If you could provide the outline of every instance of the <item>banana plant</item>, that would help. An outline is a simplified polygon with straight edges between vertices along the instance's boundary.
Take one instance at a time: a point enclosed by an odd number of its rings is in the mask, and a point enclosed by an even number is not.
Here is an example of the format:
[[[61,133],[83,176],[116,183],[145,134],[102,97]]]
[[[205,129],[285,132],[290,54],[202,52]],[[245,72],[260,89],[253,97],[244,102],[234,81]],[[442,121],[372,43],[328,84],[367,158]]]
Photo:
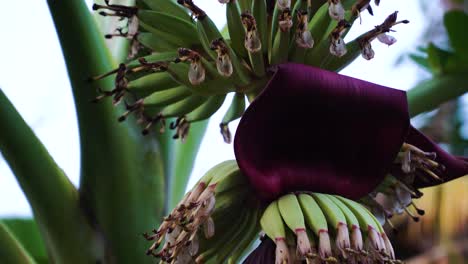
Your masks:
[[[31,252],[9,222],[0,225],[0,260],[9,263],[151,263],[155,258],[164,263],[239,263],[263,231],[262,244],[246,258],[245,263],[292,263],[296,261],[353,263],[357,261],[370,263],[398,262],[397,256],[382,226],[392,213],[406,212],[415,219],[414,212],[422,214],[411,199],[422,196],[420,189],[464,176],[468,171],[466,159],[450,155],[410,125],[409,110],[424,102],[401,91],[337,74],[359,56],[369,60],[375,56],[371,43],[376,40],[391,46],[397,40],[389,34],[393,27],[408,24],[409,20],[398,20],[396,11],[353,41],[346,43],[343,39],[363,11],[373,12],[371,0],[288,1],[247,1],[219,0],[226,5],[227,32],[222,34],[207,14],[191,0],[139,0],[126,5],[106,1],[92,5],[94,13],[105,18],[118,18],[124,25],[102,34],[83,0],[65,1],[49,1],[48,5],[57,30],[71,83],[78,117],[81,147],[81,170],[80,187],[74,187],[3,93],[0,93],[1,110],[0,150],[12,169],[33,210],[34,220],[47,254],[46,260]],[[235,160],[224,162],[209,170],[189,192],[183,194],[207,121],[224,103],[228,94],[234,94],[230,107],[220,123],[221,137],[227,144],[233,140],[228,123],[241,118],[234,140]],[[129,47],[113,59],[104,38],[126,40]],[[398,197],[396,205],[389,208],[376,199],[375,192]],[[431,90],[428,94],[438,102],[460,95],[454,93],[441,97]]]

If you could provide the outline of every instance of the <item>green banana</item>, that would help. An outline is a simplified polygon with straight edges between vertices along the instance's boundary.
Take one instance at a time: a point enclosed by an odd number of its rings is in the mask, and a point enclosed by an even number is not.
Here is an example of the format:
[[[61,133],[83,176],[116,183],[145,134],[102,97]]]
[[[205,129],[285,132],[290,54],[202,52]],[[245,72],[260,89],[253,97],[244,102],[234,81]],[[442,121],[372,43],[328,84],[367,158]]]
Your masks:
[[[145,96],[155,92],[166,90],[178,86],[178,83],[174,81],[170,75],[166,72],[159,72],[155,73],[151,73],[128,83],[127,89],[131,92],[133,92],[139,96]]]
[[[163,109],[159,115],[165,118],[183,116],[192,111],[196,108],[201,105],[208,100],[208,97],[197,95],[192,95],[182,100],[168,106]]]
[[[226,167],[237,167],[237,162],[233,160],[227,160],[229,161],[225,161],[218,164],[205,173],[204,176],[201,177],[197,184],[202,182],[208,185],[211,181],[214,176],[219,174],[223,172],[224,171]]]
[[[361,230],[367,235],[367,239],[372,249],[378,252],[384,251],[384,247],[381,243],[379,232],[379,227],[368,210],[360,204],[356,202],[340,196],[334,196],[347,205],[350,210],[351,210],[358,219]]]
[[[298,22],[296,19],[299,11],[300,12],[305,12],[303,13],[307,14],[307,0],[296,0],[296,2],[293,7],[292,10],[293,26],[291,32],[294,33],[296,30],[298,23]],[[292,35],[291,33],[291,38],[293,38],[293,33]],[[306,18],[306,22],[308,23],[308,21]]]
[[[165,12],[169,14],[171,14],[179,18],[184,20],[191,21],[191,17],[190,16],[181,6],[170,0],[137,0],[143,2],[151,9],[155,11],[161,12]]]
[[[263,45],[265,45],[262,51],[264,55],[265,56],[266,56],[269,49],[268,46],[268,24],[267,11],[266,0],[256,0],[252,2],[252,14],[256,21],[257,25],[257,30],[259,37],[260,35],[260,40]]]
[[[286,233],[284,225],[279,209],[277,201],[274,201],[266,208],[260,220],[260,224],[263,230],[269,238],[275,242],[276,246],[276,263],[290,263],[290,257],[288,248],[286,242]]]
[[[301,207],[297,198],[295,194],[288,194],[281,197],[278,201],[278,207],[282,217],[287,226],[294,232],[297,237],[297,252],[301,258],[307,258],[308,254],[312,253],[310,243],[307,234],[304,220],[304,216],[302,212]]]
[[[233,89],[232,85],[228,79],[220,78],[212,80],[206,80],[199,84],[195,85],[191,84],[188,77],[189,71],[190,66],[184,63],[169,63],[167,70],[176,81],[188,87],[198,94],[208,96],[214,94],[224,94],[232,91]]]
[[[262,43],[261,38],[257,29],[257,23],[254,16],[253,16],[247,11],[241,14],[242,20],[246,34],[244,45],[248,52],[249,56],[251,69],[255,76],[259,77],[263,77],[265,74],[265,67],[264,58],[263,54],[262,49],[268,49],[268,45],[266,43]]]
[[[179,47],[190,47],[195,45],[200,44],[198,38],[187,38],[187,37],[180,34],[174,34],[169,31],[169,32],[158,27],[154,27],[146,22],[144,21],[139,21],[139,26],[140,24],[141,28],[153,34],[158,37],[167,41]]]
[[[199,38],[196,33],[196,28],[191,20],[188,21],[169,14],[171,13],[162,12],[145,10],[139,10],[136,15],[140,21],[138,22],[143,22],[144,24],[153,28],[158,29],[164,32],[172,34],[175,32],[182,38],[188,41]]]
[[[274,65],[274,64],[278,64],[286,62],[288,60],[288,56],[290,36],[290,30],[292,25],[291,12],[287,7],[280,15],[279,21],[280,25],[280,30],[277,31],[273,44],[271,52],[271,59],[270,63]]]
[[[245,32],[242,25],[241,14],[238,1],[234,0],[230,0],[226,6],[226,12],[227,24],[229,32],[229,35],[231,39],[231,44],[234,51],[242,58],[247,58],[248,54],[243,44],[243,40],[245,39]]]
[[[248,188],[245,188],[245,185],[240,185],[236,186],[233,186],[233,188],[226,190],[221,193],[216,193],[216,200],[215,209],[212,216],[216,218],[220,215],[225,214],[230,211],[233,207],[242,206],[242,204],[245,200],[244,198],[248,193]]]
[[[349,230],[348,232],[346,217],[340,209],[329,197],[329,195],[317,193],[312,193],[312,195],[316,202],[317,202],[324,213],[327,220],[328,224],[335,228],[336,232],[336,238],[335,240],[337,248],[340,250],[341,254],[344,258],[347,258],[347,251],[350,247]]]
[[[226,244],[233,237],[235,237],[239,230],[243,230],[243,225],[248,219],[248,215],[250,214],[250,210],[243,210],[241,214],[238,218],[230,219],[230,224],[229,228],[225,228],[228,232],[218,233],[211,238],[206,241],[206,246],[202,246],[202,248],[206,248],[206,250],[198,255],[195,260],[196,263],[209,263],[214,260],[209,261],[211,258],[215,258],[218,253]],[[220,263],[218,262],[212,262],[215,263]]]
[[[255,208],[253,213],[252,216],[252,220],[248,222],[250,223],[246,231],[245,229],[245,233],[244,236],[240,240],[236,242],[237,246],[233,251],[229,258],[227,263],[230,264],[236,264],[244,254],[250,247],[255,240],[255,239],[258,235],[259,231],[259,226],[258,221],[260,211],[259,208]]]
[[[242,93],[235,93],[235,94],[232,100],[231,104],[223,118],[221,124],[220,122],[220,127],[221,133],[225,142],[227,143],[231,143],[231,139],[232,139],[230,130],[229,129],[228,124],[234,120],[240,118],[243,114],[245,110],[246,105],[245,104],[245,95]]]
[[[210,184],[216,184],[216,193],[221,193],[227,190],[229,190],[237,186],[242,185],[246,185],[247,183],[247,178],[240,170],[236,163],[235,166],[229,167],[225,169],[227,170],[223,170],[223,173],[219,173],[218,175],[214,176]]]
[[[188,114],[187,114],[185,119],[189,122],[194,122],[203,120],[207,119],[213,115],[222,105],[225,99],[226,95],[227,94],[222,94],[224,95],[215,95],[211,97],[203,104]]]
[[[221,249],[218,253],[216,257],[217,263],[224,263],[228,260],[230,255],[238,248],[240,242],[245,238],[249,239],[249,232],[254,226],[254,231],[257,224],[257,210],[253,210],[249,208],[245,210],[249,212],[242,222],[235,235],[232,236]]]
[[[334,196],[332,195],[331,195],[327,197],[334,202],[340,209],[343,213],[345,215],[348,226],[348,229],[351,230],[350,238],[352,253],[357,254],[363,251],[363,239],[358,220],[351,210],[340,200]]]
[[[137,34],[136,38],[139,43],[155,52],[163,52],[172,51],[178,47],[175,44],[171,43],[165,39],[155,35],[155,34],[147,32],[141,32]]]
[[[143,99],[143,103],[145,107],[162,107],[167,106],[182,100],[192,95],[192,91],[188,88],[184,86],[176,86],[178,87],[171,88],[166,90],[155,92],[148,96]]]
[[[330,239],[328,231],[328,227],[327,220],[322,210],[318,204],[312,196],[308,194],[299,194],[298,198],[307,223],[309,227],[313,230],[315,234],[319,239],[319,255],[322,260],[326,260],[333,261]]]

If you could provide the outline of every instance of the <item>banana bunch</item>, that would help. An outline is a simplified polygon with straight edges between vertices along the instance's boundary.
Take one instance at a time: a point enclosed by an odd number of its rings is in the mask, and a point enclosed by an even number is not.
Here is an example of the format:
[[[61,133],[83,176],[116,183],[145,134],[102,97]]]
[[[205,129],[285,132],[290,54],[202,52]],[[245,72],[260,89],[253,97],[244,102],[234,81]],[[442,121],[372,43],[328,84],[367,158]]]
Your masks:
[[[272,202],[265,210],[260,220],[261,227],[268,237],[276,243],[276,258],[275,263],[280,264],[302,261],[309,263],[397,263],[401,261],[396,260],[393,248],[381,225],[368,209],[359,203],[339,196],[316,193],[299,193],[295,194],[288,194]]]
[[[95,4],[92,8],[104,16],[117,16],[127,21],[127,25],[105,35],[106,38],[123,37],[131,41],[130,57],[136,59],[121,63],[118,68],[93,79],[101,79],[115,74],[115,88],[110,91],[101,91],[94,101],[99,101],[104,98],[112,96],[115,106],[125,99],[126,110],[118,120],[123,121],[132,113],[136,114],[139,122],[144,125],[143,134],[148,134],[153,126],[159,126],[160,132],[165,130],[167,118],[176,118],[169,128],[175,130],[174,138],[186,139],[191,123],[207,119],[215,113],[224,102],[228,93],[235,93],[230,106],[220,125],[222,136],[228,144],[231,139],[228,123],[242,116],[245,109],[245,98],[252,100],[262,89],[269,79],[268,68],[273,65],[290,61],[312,65],[337,72],[361,54],[368,59],[374,56],[369,42],[376,38],[389,45],[395,42],[394,38],[386,35],[394,25],[408,21],[396,22],[396,12],[386,19],[384,23],[346,45],[342,39],[363,10],[371,11],[370,0],[286,1],[277,1],[271,14],[266,0],[250,1],[218,0],[226,5],[227,29],[228,36],[224,38],[208,15],[191,0],[137,0],[135,7],[113,4],[106,0],[104,5]]]
[[[249,247],[258,235],[259,231],[260,204],[251,198],[252,192],[248,186],[246,177],[242,175],[235,161],[226,161],[214,167],[204,175],[192,190],[188,192],[180,202],[163,221],[158,229],[153,230],[151,234],[144,234],[146,239],[154,242],[146,253],[160,259],[162,263],[208,263],[236,263]]]

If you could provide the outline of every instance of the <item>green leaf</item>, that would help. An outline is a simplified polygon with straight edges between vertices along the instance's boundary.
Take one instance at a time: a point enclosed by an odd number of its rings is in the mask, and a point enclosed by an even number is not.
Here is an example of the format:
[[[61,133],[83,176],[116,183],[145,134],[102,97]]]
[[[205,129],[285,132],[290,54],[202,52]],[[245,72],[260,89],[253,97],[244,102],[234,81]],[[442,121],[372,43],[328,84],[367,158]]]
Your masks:
[[[31,264],[36,263],[32,257],[28,253],[14,235],[9,229],[9,228],[0,221],[0,263],[4,263],[27,264]]]
[[[94,250],[102,246],[95,233],[82,213],[79,203],[78,192],[63,172],[57,165],[42,144],[22,118],[2,91],[0,89],[0,104],[3,108],[0,112],[0,150],[12,170],[32,209],[43,238],[47,243],[52,258],[58,263],[90,263],[101,259],[102,255]],[[80,247],[80,251],[75,250]]]
[[[89,101],[97,96],[96,89],[110,90],[115,87],[112,78],[90,83],[88,78],[108,72],[116,67],[112,60],[101,33],[98,29],[91,13],[83,0],[65,1],[47,0],[61,45],[72,87],[78,118],[81,147],[81,163],[80,196],[84,208],[88,214],[89,220],[101,229],[107,242],[106,249],[109,257],[123,263],[152,263],[153,259],[143,254],[149,245],[139,234],[153,229],[160,221],[164,207],[164,169],[157,141],[151,137],[143,137],[137,123],[133,118],[123,123],[116,122],[119,114],[124,111],[122,106],[114,107],[110,100],[104,100],[98,104],[93,104]],[[80,252],[76,246],[75,251]]]
[[[447,51],[441,49],[436,46],[432,43],[431,42],[428,46],[427,50],[428,58],[427,60],[431,70],[432,70],[433,74],[438,75],[436,74],[441,74],[447,71],[447,67],[448,61],[451,55],[451,53]]]
[[[450,42],[456,53],[460,56],[468,63],[468,40],[466,30],[468,23],[468,15],[462,11],[454,10],[455,11],[450,11],[445,14],[444,19],[444,23],[447,30]]]
[[[421,113],[435,109],[441,104],[452,99],[454,99],[468,92],[468,74],[446,74],[446,75],[435,77],[433,79],[422,82],[412,89],[407,92],[408,103],[411,117],[415,116]]]
[[[409,57],[417,64],[423,68],[428,71],[431,71],[431,68],[429,64],[427,56],[423,56],[414,54],[410,54]]]
[[[0,222],[3,222],[24,248],[36,261],[38,263],[48,263],[48,258],[46,249],[43,241],[40,235],[38,227],[36,223],[33,219],[23,218],[8,218],[4,219],[0,219]]]

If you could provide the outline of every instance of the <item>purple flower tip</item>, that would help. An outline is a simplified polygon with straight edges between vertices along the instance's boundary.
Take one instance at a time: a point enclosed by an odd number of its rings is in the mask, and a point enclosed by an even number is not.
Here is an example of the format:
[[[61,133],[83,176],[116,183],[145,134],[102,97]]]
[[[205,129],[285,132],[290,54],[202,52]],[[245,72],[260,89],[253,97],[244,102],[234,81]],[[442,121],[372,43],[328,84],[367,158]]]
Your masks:
[[[336,194],[353,199],[361,198],[373,190],[382,180],[400,149],[408,132],[409,122],[406,95],[404,91],[397,90],[316,68],[299,64],[283,64],[278,66],[270,81],[264,90],[246,111],[237,129],[234,145],[236,158],[241,169],[249,179],[252,185],[264,200],[272,200],[286,193],[296,191],[307,191]]]

